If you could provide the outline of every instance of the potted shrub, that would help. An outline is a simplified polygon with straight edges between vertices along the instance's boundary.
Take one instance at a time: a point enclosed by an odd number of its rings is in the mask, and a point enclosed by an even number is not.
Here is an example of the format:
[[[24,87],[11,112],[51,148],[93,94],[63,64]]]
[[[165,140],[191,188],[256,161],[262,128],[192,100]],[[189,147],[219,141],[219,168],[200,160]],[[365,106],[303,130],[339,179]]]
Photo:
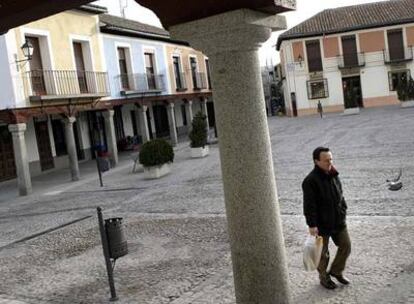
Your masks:
[[[174,154],[172,146],[166,141],[162,139],[155,139],[150,141],[149,141],[142,145],[139,155],[139,162],[143,165],[144,169],[144,177],[147,179],[152,179],[159,178],[169,173],[171,169],[171,164],[174,158]]]
[[[401,107],[413,107],[414,105],[414,81],[412,77],[411,76],[409,80],[405,77],[403,78],[402,78],[400,83],[397,89],[398,98],[401,102]]]
[[[193,119],[192,124],[192,129],[189,135],[190,140],[191,152],[191,158],[197,158],[204,157],[208,155],[209,151],[207,143],[207,127],[206,116],[199,112],[198,112]]]

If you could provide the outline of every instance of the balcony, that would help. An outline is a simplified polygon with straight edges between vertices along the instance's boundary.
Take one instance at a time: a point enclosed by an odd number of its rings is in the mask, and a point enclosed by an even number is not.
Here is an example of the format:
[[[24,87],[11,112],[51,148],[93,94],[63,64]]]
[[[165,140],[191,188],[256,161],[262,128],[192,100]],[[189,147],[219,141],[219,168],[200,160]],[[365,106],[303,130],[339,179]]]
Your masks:
[[[193,73],[193,80],[194,90],[198,90],[207,89],[207,78],[205,73],[197,72],[198,73]]]
[[[176,73],[175,77],[176,91],[185,91],[189,88],[187,88],[186,78],[186,74],[184,73],[180,73],[177,75]]]
[[[74,98],[94,98],[108,96],[109,94],[109,87],[107,73],[105,72],[82,71],[70,70],[35,70],[24,73],[23,79],[26,93],[29,97],[30,101],[37,101],[61,99]]]
[[[383,51],[383,55],[385,64],[398,64],[408,62],[413,60],[413,48],[412,46],[404,48],[405,47],[395,47],[384,50]]]
[[[363,53],[355,53],[351,54],[345,54],[342,56],[338,56],[338,68],[341,69],[349,69],[353,68],[364,67],[365,65],[365,54]]]
[[[158,94],[162,92],[165,88],[164,75],[160,74],[149,74],[142,73],[138,74],[121,74],[116,77],[120,88],[119,90],[121,94],[125,96],[137,94]]]

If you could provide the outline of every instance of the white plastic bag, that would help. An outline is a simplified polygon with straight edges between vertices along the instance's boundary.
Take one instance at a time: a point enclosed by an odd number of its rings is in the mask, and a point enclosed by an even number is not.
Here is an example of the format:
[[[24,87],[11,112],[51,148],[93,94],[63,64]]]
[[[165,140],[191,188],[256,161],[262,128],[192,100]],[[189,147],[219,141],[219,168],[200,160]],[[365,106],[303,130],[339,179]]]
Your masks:
[[[316,270],[319,264],[321,256],[323,244],[323,238],[320,236],[316,236],[308,235],[308,236],[305,242],[303,250],[303,260],[304,266],[306,271],[312,271]]]

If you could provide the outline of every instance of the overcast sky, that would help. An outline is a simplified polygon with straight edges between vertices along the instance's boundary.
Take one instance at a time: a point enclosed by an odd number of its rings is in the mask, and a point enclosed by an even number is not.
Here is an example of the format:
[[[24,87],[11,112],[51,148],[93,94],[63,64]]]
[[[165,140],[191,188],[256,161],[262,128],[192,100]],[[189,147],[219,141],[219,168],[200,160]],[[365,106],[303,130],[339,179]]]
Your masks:
[[[343,6],[353,5],[372,2],[385,1],[387,0],[297,0],[297,10],[295,11],[284,14],[286,17],[288,29],[298,24],[325,9]],[[105,6],[108,8],[110,14],[120,15],[120,7],[125,5],[125,17],[131,19],[161,27],[161,24],[159,20],[153,12],[139,5],[133,0],[101,0],[96,2],[97,4]],[[279,62],[279,57],[274,46],[276,43],[278,35],[284,31],[279,32],[273,33],[272,37],[267,41],[259,51],[260,59],[262,65],[269,64],[272,62],[275,64]]]

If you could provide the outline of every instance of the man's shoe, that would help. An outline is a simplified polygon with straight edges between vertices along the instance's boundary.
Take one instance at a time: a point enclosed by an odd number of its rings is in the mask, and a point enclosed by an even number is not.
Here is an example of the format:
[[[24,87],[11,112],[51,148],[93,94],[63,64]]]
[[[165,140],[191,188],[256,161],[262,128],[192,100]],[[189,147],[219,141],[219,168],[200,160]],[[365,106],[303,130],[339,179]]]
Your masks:
[[[322,280],[321,279],[320,284],[323,286],[328,289],[335,289],[337,286],[330,278],[328,279]]]
[[[346,285],[350,284],[350,280],[345,277],[342,275],[337,275],[330,273],[330,276],[334,277],[336,280],[342,284]]]

